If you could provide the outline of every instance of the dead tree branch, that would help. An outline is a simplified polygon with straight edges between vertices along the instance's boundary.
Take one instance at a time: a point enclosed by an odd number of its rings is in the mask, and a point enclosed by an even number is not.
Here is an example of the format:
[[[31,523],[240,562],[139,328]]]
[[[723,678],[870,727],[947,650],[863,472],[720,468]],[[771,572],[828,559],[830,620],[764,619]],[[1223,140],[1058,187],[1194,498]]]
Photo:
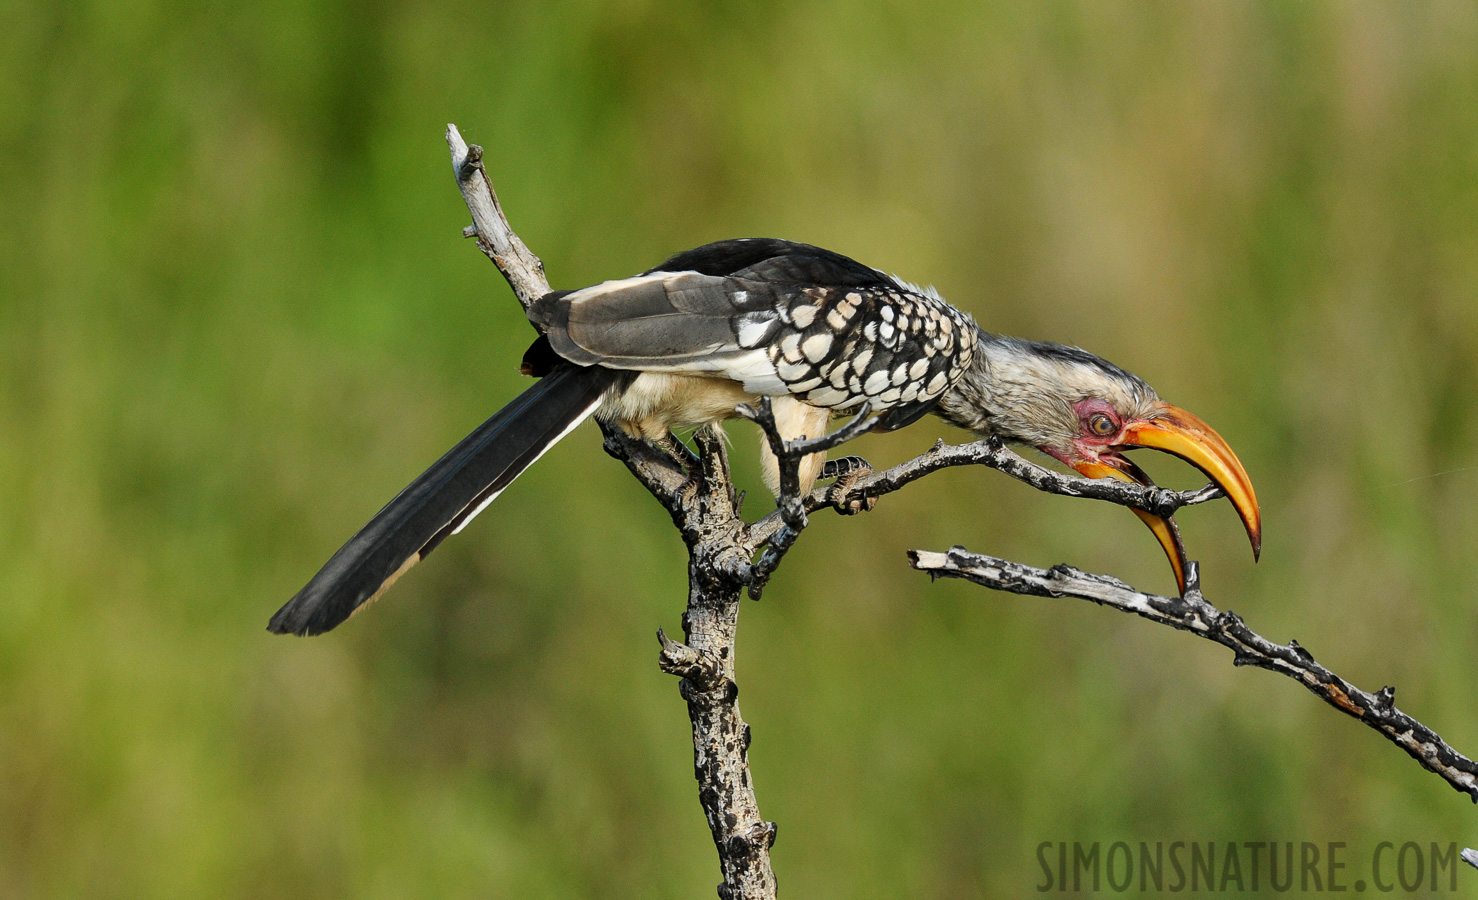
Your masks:
[[[602,423],[605,451],[622,462],[670,514],[689,551],[689,597],[682,620],[684,643],[672,640],[659,628],[659,668],[680,677],[679,690],[689,709],[700,798],[718,853],[724,881],[717,890],[723,900],[764,900],[775,897],[775,880],[768,853],[777,833],[774,823],[764,821],[758,810],[747,760],[752,731],[740,715],[735,677],[735,636],[743,590],[752,582],[751,549],[742,539],[745,530],[722,436],[706,429],[693,435],[699,452],[695,459],[675,437],[664,446],[630,437],[618,428]],[[477,237],[480,249],[499,267],[525,309],[550,290],[541,262],[512,231],[483,168],[481,147],[466,145],[454,125],[448,125],[447,138],[457,182],[475,222],[463,234]]]
[[[739,712],[734,668],[737,619],[744,591],[757,599],[814,511],[829,505],[844,512],[870,508],[876,499],[941,469],[971,464],[995,469],[1047,493],[1105,500],[1167,518],[1181,508],[1223,496],[1214,485],[1183,492],[1108,479],[1092,480],[1035,465],[994,439],[954,446],[940,442],[919,457],[881,472],[851,473],[837,483],[802,494],[798,475],[801,459],[858,437],[877,424],[866,405],[838,432],[792,443],[781,439],[768,399],[735,411],[759,424],[779,462],[781,489],[776,510],[750,525],[742,519],[723,438],[716,429],[694,432],[695,455],[673,435],[657,443],[636,439],[612,424],[601,423],[606,453],[621,461],[669,513],[689,552],[689,591],[681,643],[658,631],[660,669],[676,676],[690,715],[699,795],[720,860],[723,882],[717,889],[722,900],[760,900],[777,896],[769,855],[777,827],[760,816],[746,759],[752,733]],[[1117,580],[1062,566],[1043,570],[954,548],[945,554],[910,550],[912,565],[937,577],[961,577],[998,590],[1040,596],[1081,598],[1193,633],[1233,649],[1235,665],[1254,665],[1287,675],[1339,710],[1366,723],[1478,803],[1478,764],[1452,749],[1427,727],[1394,707],[1393,687],[1370,695],[1321,666],[1295,642],[1280,646],[1254,633],[1236,614],[1215,609],[1200,593],[1197,565],[1190,563],[1186,596],[1178,599],[1142,593]],[[481,147],[466,145],[454,125],[446,132],[457,182],[475,222],[464,231],[499,268],[525,309],[550,290],[541,262],[512,231],[483,168]],[[1462,858],[1478,867],[1478,854],[1466,849]]]
[[[1315,661],[1310,652],[1292,640],[1286,645],[1277,644],[1251,630],[1237,613],[1221,611],[1205,600],[1200,590],[1198,565],[1193,562],[1188,565],[1186,595],[1178,598],[1143,593],[1112,577],[1085,573],[1063,564],[1046,570],[985,555],[976,555],[957,547],[945,553],[909,550],[911,565],[934,576],[962,578],[995,590],[1040,597],[1074,597],[1129,613],[1202,637],[1232,649],[1234,666],[1256,666],[1291,677],[1334,708],[1365,723],[1478,804],[1478,764],[1447,745],[1434,731],[1394,706],[1395,687],[1386,686],[1374,694],[1363,691]]]
[[[463,230],[464,237],[476,237],[479,248],[495,263],[514,291],[526,312],[533,302],[550,291],[542,261],[530,251],[509,225],[482,163],[483,151],[479,145],[468,146],[454,124],[449,124],[446,133],[456,179],[474,223]]]
[[[867,503],[941,469],[975,464],[998,470],[1041,491],[1065,496],[1098,499],[1150,512],[1167,519],[1181,508],[1214,500],[1224,496],[1216,485],[1209,484],[1193,491],[1179,491],[1109,479],[1089,479],[1073,474],[1057,472],[1027,460],[997,439],[992,438],[960,445],[948,445],[941,439],[927,452],[897,466],[862,477],[839,491],[826,487],[814,489],[804,500],[805,511]],[[762,545],[778,532],[783,523],[782,513],[778,510],[754,523],[747,536],[753,547]]]

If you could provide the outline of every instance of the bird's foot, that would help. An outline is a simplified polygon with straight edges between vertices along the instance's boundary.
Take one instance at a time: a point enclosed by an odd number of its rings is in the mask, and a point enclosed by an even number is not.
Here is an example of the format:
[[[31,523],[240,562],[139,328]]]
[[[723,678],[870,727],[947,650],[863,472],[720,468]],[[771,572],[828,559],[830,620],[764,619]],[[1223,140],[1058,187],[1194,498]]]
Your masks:
[[[841,478],[857,472],[872,473],[874,470],[865,458],[854,455],[825,460],[819,478]]]
[[[861,456],[848,456],[825,461],[820,477],[836,479],[826,492],[826,502],[842,515],[853,515],[874,509],[877,500],[875,496],[848,497],[855,485],[862,479],[874,473],[873,467]]]
[[[691,478],[698,473],[700,466],[700,461],[697,455],[679,438],[674,434],[670,432],[652,442],[681,465]]]

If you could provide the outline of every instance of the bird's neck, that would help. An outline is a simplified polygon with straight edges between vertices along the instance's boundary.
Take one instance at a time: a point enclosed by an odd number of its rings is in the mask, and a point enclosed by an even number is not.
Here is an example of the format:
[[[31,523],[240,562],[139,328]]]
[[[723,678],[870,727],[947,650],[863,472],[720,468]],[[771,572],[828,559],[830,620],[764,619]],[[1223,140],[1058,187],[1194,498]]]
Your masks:
[[[999,400],[991,374],[991,358],[1001,353],[1000,339],[982,330],[978,330],[976,349],[969,368],[941,397],[934,412],[942,418],[957,426],[982,435],[991,433],[991,421],[998,413]]]

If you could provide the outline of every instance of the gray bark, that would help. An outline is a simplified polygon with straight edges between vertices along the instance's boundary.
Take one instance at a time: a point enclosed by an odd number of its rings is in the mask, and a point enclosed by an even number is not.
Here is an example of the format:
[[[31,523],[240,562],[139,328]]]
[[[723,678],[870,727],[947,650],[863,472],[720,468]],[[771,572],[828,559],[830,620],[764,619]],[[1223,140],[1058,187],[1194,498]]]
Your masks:
[[[972,554],[957,546],[945,553],[916,550],[908,551],[913,567],[937,577],[962,578],[996,590],[1041,597],[1074,597],[1129,613],[1214,641],[1234,651],[1233,665],[1259,667],[1293,678],[1334,708],[1368,725],[1478,804],[1478,764],[1451,748],[1435,732],[1394,706],[1395,687],[1387,686],[1372,694],[1357,687],[1316,662],[1311,653],[1296,641],[1278,645],[1250,629],[1237,613],[1221,611],[1205,600],[1200,588],[1198,564],[1188,564],[1186,594],[1182,597],[1167,597],[1141,592],[1110,576],[1089,574],[1062,564],[1046,570],[985,555]]]
[[[706,430],[694,436],[700,454],[694,456],[674,437],[661,446],[633,439],[603,422],[606,451],[624,463],[671,515],[689,551],[689,597],[683,618],[684,644],[672,640],[659,630],[661,670],[680,676],[679,690],[690,712],[699,795],[719,856],[723,880],[717,891],[724,900],[763,900],[777,896],[769,855],[777,827],[760,816],[747,763],[751,731],[740,715],[735,668],[735,639],[742,592],[752,583],[750,555],[722,437]],[[498,266],[525,310],[550,289],[542,263],[513,232],[482,166],[482,148],[465,144],[454,124],[448,126],[447,135],[455,176],[475,222],[463,234],[477,239],[479,248]]]
[[[681,643],[658,630],[660,670],[680,677],[679,690],[689,709],[700,800],[718,853],[723,880],[717,892],[725,900],[763,900],[777,896],[769,852],[778,832],[759,812],[748,764],[751,731],[739,712],[735,662],[738,614],[745,592],[756,599],[808,522],[807,514],[828,507],[845,514],[871,508],[877,499],[940,469],[968,464],[990,467],[1048,493],[1104,500],[1169,518],[1179,508],[1222,497],[1215,485],[1182,492],[1108,479],[1090,480],[1035,465],[994,439],[954,446],[939,442],[921,456],[882,472],[864,468],[802,495],[797,468],[805,455],[831,449],[867,431],[875,424],[865,405],[850,423],[828,436],[789,444],[780,439],[767,400],[757,409],[740,406],[735,412],[758,423],[780,463],[781,490],[775,511],[748,525],[741,516],[742,496],[734,490],[722,434],[703,428],[694,434],[695,454],[673,435],[658,444],[636,439],[604,422],[605,451],[622,462],[670,514],[689,552],[689,588]],[[935,576],[964,578],[997,590],[1048,597],[1072,596],[1119,609],[1221,643],[1234,651],[1234,664],[1259,666],[1292,677],[1333,707],[1364,722],[1478,803],[1478,765],[1446,744],[1431,730],[1394,706],[1394,687],[1367,694],[1319,664],[1295,640],[1280,646],[1256,634],[1237,615],[1216,609],[1201,596],[1197,563],[1189,563],[1187,595],[1177,599],[1142,593],[1117,580],[1061,566],[1043,570],[954,548],[945,554],[910,550],[912,565]],[[457,181],[475,223],[463,230],[499,268],[525,309],[550,290],[541,262],[512,231],[482,165],[482,148],[464,143],[455,126],[448,125],[447,136]],[[1478,867],[1478,853],[1465,849],[1462,858]]]

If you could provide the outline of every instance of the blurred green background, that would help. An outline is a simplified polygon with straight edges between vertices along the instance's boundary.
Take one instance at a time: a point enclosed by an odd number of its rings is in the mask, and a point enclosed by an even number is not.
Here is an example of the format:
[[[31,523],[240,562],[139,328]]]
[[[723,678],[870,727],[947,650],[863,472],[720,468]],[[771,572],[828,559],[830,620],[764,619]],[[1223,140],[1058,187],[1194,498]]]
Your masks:
[[[441,135],[449,121],[479,144],[514,225],[564,288],[633,273],[677,250],[725,237],[767,234],[818,243],[939,289],[995,331],[1079,343],[1133,370],[1222,431],[1253,475],[1266,516],[1265,558],[1254,568],[1233,511],[1219,503],[1180,516],[1210,598],[1372,690],[1394,682],[1400,704],[1470,754],[1477,752],[1478,418],[1478,8],[1466,3],[1107,4],[546,2],[457,7],[404,0],[10,3],[0,33],[0,898],[704,897],[720,879],[692,777],[688,723],[673,680],[657,672],[655,628],[679,629],[685,557],[666,517],[582,426],[466,530],[349,626],[312,641],[269,637],[265,620],[387,498],[515,392],[529,330],[496,270],[459,233],[466,220]],[[1033,890],[1039,841],[1334,840],[1366,853],[1380,840],[1478,842],[1473,807],[1394,748],[1276,675],[1234,669],[1224,649],[1078,602],[1017,599],[911,572],[903,550],[961,545],[1042,565],[1065,561],[1164,592],[1171,576],[1150,535],[1124,509],[1042,495],[987,470],[942,473],[852,520],[822,514],[740,628],[739,669],[761,811],[781,825],[773,859],[788,897],[1000,897]],[[932,420],[855,447],[878,464],[901,460],[956,432]],[[730,425],[752,515],[766,511],[750,426]],[[1139,455],[1167,483],[1195,486],[1189,467]]]

